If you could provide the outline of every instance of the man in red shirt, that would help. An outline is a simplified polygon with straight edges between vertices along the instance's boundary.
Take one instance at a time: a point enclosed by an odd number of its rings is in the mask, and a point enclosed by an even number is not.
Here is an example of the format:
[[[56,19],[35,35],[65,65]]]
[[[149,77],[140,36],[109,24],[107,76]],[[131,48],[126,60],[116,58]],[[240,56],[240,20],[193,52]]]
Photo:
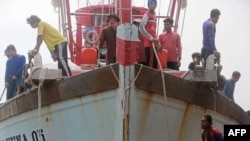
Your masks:
[[[224,140],[222,139],[224,138],[222,132],[218,129],[212,126],[213,122],[212,121],[212,116],[208,114],[206,114],[202,116],[201,121],[201,127],[203,130],[201,137],[202,137],[202,141],[216,141],[216,139],[220,140]]]
[[[162,33],[164,34],[159,35],[159,40],[162,48],[167,50],[168,51],[167,66],[168,68],[176,70],[179,70],[181,63],[180,64],[182,52],[181,46],[181,42],[180,35],[172,31],[173,23],[174,22],[172,18],[170,17],[169,17],[164,20],[164,29],[166,32]]]

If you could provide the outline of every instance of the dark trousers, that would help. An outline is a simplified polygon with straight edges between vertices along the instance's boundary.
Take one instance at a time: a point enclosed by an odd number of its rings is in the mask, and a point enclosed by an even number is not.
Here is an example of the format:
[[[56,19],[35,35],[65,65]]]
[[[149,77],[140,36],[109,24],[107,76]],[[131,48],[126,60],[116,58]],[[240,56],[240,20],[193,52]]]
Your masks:
[[[167,62],[167,68],[175,70],[178,70],[179,72],[179,66],[177,62]]]
[[[206,66],[206,61],[209,55],[213,54],[213,50],[206,49],[202,48],[201,51],[201,56],[204,62],[204,70]]]
[[[16,81],[17,80],[12,80],[14,81],[11,81],[8,83],[9,85],[7,88],[6,98],[7,100],[10,99],[15,96],[16,92],[16,86],[17,88]]]
[[[142,64],[153,68],[157,69],[157,63],[158,65],[157,60],[155,54],[153,50],[153,47],[145,47],[145,50],[146,62],[142,62]],[[150,63],[150,58],[153,57],[153,58],[152,67]]]
[[[112,58],[106,60],[106,65],[109,65],[113,63],[116,63],[116,57]]]
[[[67,51],[67,42],[62,42],[64,43],[57,44],[55,48],[55,52],[57,56],[58,64],[58,68],[62,70],[62,75],[65,76],[71,76],[71,71],[68,65],[68,61],[67,58],[68,60]]]

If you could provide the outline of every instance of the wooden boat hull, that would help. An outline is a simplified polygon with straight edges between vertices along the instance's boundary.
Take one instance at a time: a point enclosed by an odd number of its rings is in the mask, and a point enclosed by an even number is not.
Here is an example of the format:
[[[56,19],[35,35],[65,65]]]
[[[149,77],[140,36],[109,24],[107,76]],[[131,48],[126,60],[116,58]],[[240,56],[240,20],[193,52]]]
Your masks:
[[[214,93],[210,88],[205,85],[193,82],[164,73],[166,98],[164,96],[161,73],[160,71],[136,64],[131,66],[125,67],[116,64],[80,74],[67,79],[45,83],[41,89],[35,88],[8,101],[0,106],[0,141],[6,141],[12,139],[38,141],[39,136],[41,141],[63,141],[76,140],[87,141],[91,140],[100,141],[139,141],[137,140],[150,141],[154,140],[161,141],[165,140],[174,141],[181,141],[200,140],[200,118],[205,113],[210,113],[214,118],[214,125],[223,131],[223,124],[250,124],[250,119],[246,112],[242,110],[239,106],[218,93]],[[130,74],[122,73],[127,70]],[[41,101],[41,107],[38,105]]]

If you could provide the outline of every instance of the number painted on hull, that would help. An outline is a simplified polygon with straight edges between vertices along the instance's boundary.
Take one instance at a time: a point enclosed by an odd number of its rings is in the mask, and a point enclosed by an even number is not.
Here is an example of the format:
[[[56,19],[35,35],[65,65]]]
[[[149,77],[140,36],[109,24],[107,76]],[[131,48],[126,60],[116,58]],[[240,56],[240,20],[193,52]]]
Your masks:
[[[10,136],[5,138],[1,138],[0,141],[42,141],[46,141],[45,134],[44,136],[44,131],[43,129],[40,129],[36,130],[35,132],[35,130],[31,132],[32,133],[28,135],[30,136],[28,136],[25,134],[21,134]],[[28,138],[27,137],[30,137],[30,139]]]

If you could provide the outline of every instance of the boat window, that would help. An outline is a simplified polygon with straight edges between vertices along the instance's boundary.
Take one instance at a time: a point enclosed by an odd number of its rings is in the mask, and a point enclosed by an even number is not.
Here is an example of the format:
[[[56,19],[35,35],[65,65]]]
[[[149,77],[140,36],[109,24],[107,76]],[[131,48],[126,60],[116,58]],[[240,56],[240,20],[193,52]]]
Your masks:
[[[106,23],[106,20],[107,16],[103,16],[98,15],[94,16],[93,20],[94,18],[94,22],[93,22],[95,27],[98,26],[100,26],[104,23]]]

